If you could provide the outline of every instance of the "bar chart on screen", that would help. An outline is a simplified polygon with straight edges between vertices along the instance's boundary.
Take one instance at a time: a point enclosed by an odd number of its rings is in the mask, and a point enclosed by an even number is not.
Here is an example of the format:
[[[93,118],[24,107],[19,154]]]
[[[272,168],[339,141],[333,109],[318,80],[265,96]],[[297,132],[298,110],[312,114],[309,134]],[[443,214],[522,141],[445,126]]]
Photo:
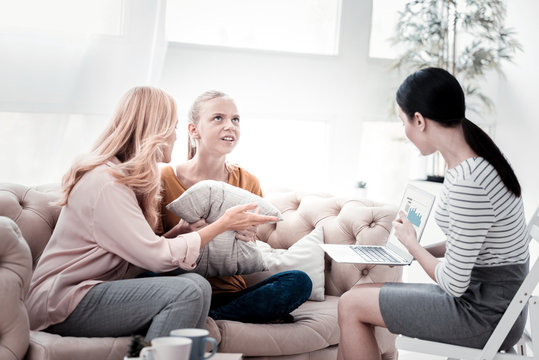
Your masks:
[[[408,219],[414,226],[419,227],[421,224],[422,215],[418,212],[416,208],[411,208],[408,213],[407,217]]]

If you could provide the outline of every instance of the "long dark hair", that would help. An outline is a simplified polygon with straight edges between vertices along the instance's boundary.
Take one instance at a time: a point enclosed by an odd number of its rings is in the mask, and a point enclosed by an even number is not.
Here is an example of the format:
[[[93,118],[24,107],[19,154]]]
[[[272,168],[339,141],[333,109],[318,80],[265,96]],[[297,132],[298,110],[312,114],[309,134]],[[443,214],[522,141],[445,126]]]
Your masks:
[[[519,198],[521,194],[521,187],[513,170],[503,154],[491,138],[480,128],[465,117],[465,99],[463,91],[458,81],[450,73],[443,69],[430,67],[422,69],[408,76],[398,89],[396,96],[397,103],[408,118],[412,119],[416,111],[424,117],[433,120],[445,127],[451,127],[462,126],[465,140],[475,153],[487,160],[496,170],[507,188]]]

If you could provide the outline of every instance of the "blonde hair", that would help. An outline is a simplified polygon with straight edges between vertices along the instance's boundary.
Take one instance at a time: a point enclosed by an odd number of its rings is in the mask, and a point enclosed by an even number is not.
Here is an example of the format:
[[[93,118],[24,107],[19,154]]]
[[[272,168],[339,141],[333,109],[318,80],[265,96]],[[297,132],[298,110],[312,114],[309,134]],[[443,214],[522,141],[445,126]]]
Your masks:
[[[215,90],[211,90],[203,93],[196,98],[192,105],[188,114],[188,118],[189,122],[196,126],[199,122],[200,118],[200,112],[203,104],[208,101],[218,98],[230,98],[226,93],[219,91]],[[188,154],[187,159],[190,160],[195,156],[197,149],[195,141],[191,137],[189,133],[188,134],[187,144],[188,148]]]
[[[158,162],[162,161],[170,138],[176,130],[177,112],[176,103],[172,97],[163,90],[152,87],[135,87],[127,92],[120,101],[116,111],[110,123],[98,139],[92,151],[76,161],[62,179],[63,197],[59,205],[66,205],[71,192],[80,179],[89,171],[108,162],[115,157],[120,160],[120,164],[114,164],[110,171],[118,183],[126,185],[133,190],[144,215],[149,224],[154,228],[158,221],[158,205],[160,201],[160,178],[158,166]]]

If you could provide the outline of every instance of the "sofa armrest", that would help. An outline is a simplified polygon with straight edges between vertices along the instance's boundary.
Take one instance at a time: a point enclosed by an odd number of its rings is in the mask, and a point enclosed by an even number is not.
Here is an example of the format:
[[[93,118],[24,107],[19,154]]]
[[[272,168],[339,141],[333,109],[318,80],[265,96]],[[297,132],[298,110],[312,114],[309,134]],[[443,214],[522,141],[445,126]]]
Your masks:
[[[0,183],[0,216],[5,216],[11,218],[18,226],[31,251],[33,265],[34,269],[42,253],[51,236],[60,212],[61,207],[55,204],[60,198],[60,191],[59,186],[55,184],[35,186],[32,187],[14,183]]]
[[[10,360],[23,358],[29,345],[29,320],[24,301],[30,283],[32,271],[32,261],[29,247],[15,222],[9,218],[0,216],[0,342],[0,359]]]

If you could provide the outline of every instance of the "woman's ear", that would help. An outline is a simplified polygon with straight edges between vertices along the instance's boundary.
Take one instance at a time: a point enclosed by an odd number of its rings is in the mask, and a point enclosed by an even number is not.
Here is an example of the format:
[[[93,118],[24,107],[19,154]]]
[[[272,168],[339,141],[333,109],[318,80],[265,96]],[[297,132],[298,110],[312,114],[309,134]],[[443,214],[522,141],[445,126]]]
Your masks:
[[[197,127],[192,123],[189,123],[188,126],[188,130],[189,136],[193,139],[197,139],[200,137],[198,131]]]
[[[425,131],[426,127],[426,121],[422,114],[418,112],[415,112],[414,115],[413,121],[414,125],[416,125],[420,131]]]

